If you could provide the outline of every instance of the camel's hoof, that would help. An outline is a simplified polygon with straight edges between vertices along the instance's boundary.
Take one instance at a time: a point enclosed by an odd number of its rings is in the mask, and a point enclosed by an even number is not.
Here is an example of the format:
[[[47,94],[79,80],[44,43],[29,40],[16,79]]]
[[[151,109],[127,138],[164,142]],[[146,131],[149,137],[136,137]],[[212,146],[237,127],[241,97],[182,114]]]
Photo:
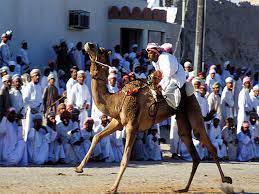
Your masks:
[[[178,193],[183,193],[188,192],[189,189],[185,188],[186,189],[182,189],[175,191]]]
[[[78,167],[76,167],[75,170],[76,173],[83,173],[83,169],[82,169]]]
[[[111,189],[106,191],[107,194],[117,194],[117,189],[113,188]]]
[[[224,176],[226,177],[224,177],[222,182],[225,183],[233,184],[232,183],[232,178],[230,177]]]

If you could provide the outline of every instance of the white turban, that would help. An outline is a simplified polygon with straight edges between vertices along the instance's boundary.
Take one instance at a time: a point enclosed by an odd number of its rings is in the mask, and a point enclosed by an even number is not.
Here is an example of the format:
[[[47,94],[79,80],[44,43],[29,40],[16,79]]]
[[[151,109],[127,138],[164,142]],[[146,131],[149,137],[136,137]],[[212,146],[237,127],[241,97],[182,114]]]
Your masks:
[[[231,77],[229,77],[225,79],[225,83],[227,83],[232,82],[233,84],[233,78]]]
[[[192,67],[192,66],[191,62],[187,61],[184,63],[184,67]]]
[[[1,36],[1,38],[3,38],[7,37],[7,34],[5,33],[4,32]]]
[[[55,79],[55,77],[53,73],[50,73],[47,78],[48,78],[48,82],[50,79]]]
[[[114,73],[110,73],[108,77],[108,80],[115,78],[117,78],[116,74]]]
[[[86,76],[85,71],[81,70],[77,72],[77,76],[81,75],[85,76],[85,74]]]
[[[209,74],[212,74],[217,72],[213,69],[210,69]]]
[[[161,48],[166,52],[172,52],[172,47],[174,46],[170,43],[163,43],[165,44],[161,45]]]
[[[254,86],[252,90],[255,91],[259,90],[259,84],[258,84]]]
[[[40,70],[38,69],[33,69],[30,73],[30,75],[31,77],[35,75],[36,74],[40,74]]]
[[[12,80],[19,79],[21,79],[21,76],[19,74],[15,74],[12,76]]]
[[[6,74],[8,75],[3,76],[2,78],[2,82],[8,81],[12,79],[10,75]]]

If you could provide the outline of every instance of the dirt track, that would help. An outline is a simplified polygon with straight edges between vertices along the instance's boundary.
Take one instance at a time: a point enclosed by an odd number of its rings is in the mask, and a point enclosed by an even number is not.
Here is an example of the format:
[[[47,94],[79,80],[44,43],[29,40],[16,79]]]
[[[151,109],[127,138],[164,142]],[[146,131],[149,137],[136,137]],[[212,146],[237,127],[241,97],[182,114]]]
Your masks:
[[[118,171],[118,165],[101,163],[90,163],[83,174],[75,174],[72,167],[63,166],[55,167],[29,167],[25,168],[19,167],[16,168],[0,167],[0,193],[102,193],[111,187]],[[161,163],[149,162],[132,162],[126,172],[119,188],[119,192],[144,193],[171,193],[178,189],[183,188],[187,182],[191,168],[191,163],[188,163],[169,159],[169,160]],[[259,193],[259,162],[252,163],[223,163],[222,165],[225,173],[233,178],[233,184],[231,187],[234,191],[239,192],[243,191],[251,193]],[[220,177],[215,164],[213,163],[203,162],[199,167],[189,192],[216,193],[222,192],[221,188]]]

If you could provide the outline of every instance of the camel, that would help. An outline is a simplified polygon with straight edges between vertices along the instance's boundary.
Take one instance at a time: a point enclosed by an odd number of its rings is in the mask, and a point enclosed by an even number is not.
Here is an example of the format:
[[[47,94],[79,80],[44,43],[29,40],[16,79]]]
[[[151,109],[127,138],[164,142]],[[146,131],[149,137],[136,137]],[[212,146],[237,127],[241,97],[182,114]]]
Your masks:
[[[116,193],[122,177],[128,164],[135,137],[137,131],[145,131],[150,128],[153,124],[158,123],[174,115],[176,115],[179,136],[186,146],[192,158],[193,162],[191,173],[186,187],[178,192],[186,192],[188,191],[200,161],[200,159],[192,140],[192,130],[200,136],[200,140],[207,148],[217,165],[223,183],[228,183],[232,184],[232,178],[224,175],[217,157],[217,153],[215,148],[212,144],[206,132],[202,115],[199,105],[194,95],[187,97],[180,103],[181,107],[180,110],[176,111],[168,105],[164,99],[160,100],[154,114],[150,115],[150,109],[154,104],[155,100],[149,88],[144,86],[140,81],[135,81],[131,82],[124,87],[121,92],[113,94],[109,93],[106,84],[106,79],[108,76],[108,68],[105,64],[109,64],[108,59],[108,51],[103,48],[99,48],[96,44],[90,43],[86,43],[84,47],[87,53],[89,54],[91,61],[90,73],[92,81],[92,91],[93,99],[98,109],[104,114],[113,118],[106,128],[101,132],[95,135],[89,150],[79,166],[76,167],[75,172],[82,173],[84,167],[90,159],[96,145],[103,137],[107,136],[124,127],[126,128],[126,140],[124,152],[117,178],[109,193]],[[127,91],[133,91],[139,88],[138,92],[128,95]]]

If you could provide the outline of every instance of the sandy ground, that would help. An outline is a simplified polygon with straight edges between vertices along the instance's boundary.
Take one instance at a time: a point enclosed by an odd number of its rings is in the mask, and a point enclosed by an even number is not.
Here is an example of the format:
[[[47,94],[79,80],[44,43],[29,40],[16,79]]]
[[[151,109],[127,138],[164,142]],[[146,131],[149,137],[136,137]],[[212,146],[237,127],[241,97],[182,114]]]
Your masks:
[[[97,163],[89,163],[83,174],[77,174],[73,171],[73,167],[64,166],[32,167],[0,167],[0,193],[88,193],[103,193],[110,188],[117,175],[119,167],[115,164]],[[125,193],[173,193],[175,190],[183,188],[187,182],[191,168],[191,163],[175,160],[168,159],[160,163],[152,162],[131,162],[123,178],[120,186],[118,192]],[[250,193],[259,193],[259,162],[241,163],[233,162],[235,163],[223,163],[222,166],[225,174],[231,176],[234,184],[227,189],[237,192],[244,191]],[[189,192],[198,193],[223,193],[222,186],[226,189],[227,185],[222,185],[220,181],[220,177],[215,164],[208,162],[203,162],[199,167]]]

